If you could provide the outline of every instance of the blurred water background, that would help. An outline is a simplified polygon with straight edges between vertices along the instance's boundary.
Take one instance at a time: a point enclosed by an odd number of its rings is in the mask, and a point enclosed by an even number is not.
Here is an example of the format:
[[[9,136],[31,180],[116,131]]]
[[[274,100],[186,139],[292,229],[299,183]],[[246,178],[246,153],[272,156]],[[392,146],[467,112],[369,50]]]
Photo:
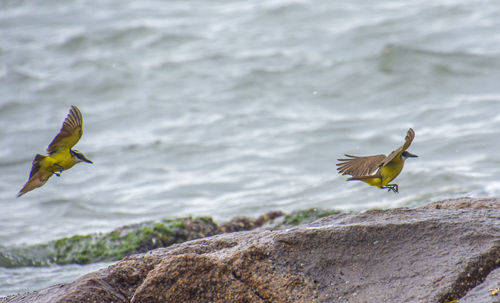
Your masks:
[[[0,248],[39,243],[71,235],[110,231],[119,226],[154,219],[209,215],[219,222],[238,216],[257,216],[271,210],[289,211],[312,208],[360,211],[372,208],[413,207],[440,199],[462,196],[488,197],[500,195],[500,27],[500,1],[422,1],[379,0],[373,1],[279,0],[257,1],[193,1],[0,0]],[[73,104],[80,108],[84,117],[84,135],[76,147],[96,164],[80,164],[17,200],[15,196],[27,179],[35,153],[44,153]],[[336,172],[335,160],[345,153],[364,155],[387,153],[401,145],[408,128],[413,127],[417,134],[410,151],[421,157],[409,160],[397,181],[401,193],[395,194],[356,182],[348,182]],[[28,291],[71,280],[110,263],[101,264],[10,268],[0,267],[0,296]]]

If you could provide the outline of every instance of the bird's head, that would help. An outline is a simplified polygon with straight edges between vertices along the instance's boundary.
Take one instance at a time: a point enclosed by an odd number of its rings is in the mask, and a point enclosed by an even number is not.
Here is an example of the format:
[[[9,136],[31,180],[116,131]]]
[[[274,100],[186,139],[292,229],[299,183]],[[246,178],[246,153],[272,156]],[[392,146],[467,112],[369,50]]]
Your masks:
[[[84,154],[76,150],[72,150],[72,153],[76,161],[76,163],[83,162],[84,162],[88,163],[93,164],[93,162],[87,158],[86,158]]]
[[[418,157],[418,156],[407,151],[404,151],[401,155],[405,161],[407,158],[414,157]]]

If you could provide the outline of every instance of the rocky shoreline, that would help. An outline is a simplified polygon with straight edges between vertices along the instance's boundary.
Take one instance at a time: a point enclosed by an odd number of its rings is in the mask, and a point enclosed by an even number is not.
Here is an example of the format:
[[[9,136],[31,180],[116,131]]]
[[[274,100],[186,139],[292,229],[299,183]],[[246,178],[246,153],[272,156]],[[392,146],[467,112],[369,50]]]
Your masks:
[[[171,219],[166,218],[160,221],[149,221],[121,227],[108,233],[98,233],[83,235],[77,235],[54,240],[44,244],[28,245],[13,247],[0,247],[0,266],[10,268],[28,266],[49,266],[53,264],[85,264],[118,260],[135,253],[146,252],[155,248],[166,247],[174,244],[224,233],[251,230],[259,228],[276,229],[288,227],[311,222],[319,218],[341,212],[316,209],[309,209],[285,214],[279,211],[273,211],[255,218],[241,217],[236,217],[229,221],[218,224],[209,217],[190,217]]]
[[[260,218],[260,223],[241,221],[228,222],[223,233],[221,226],[217,235],[172,245],[126,257],[121,261],[104,269],[86,275],[73,282],[54,286],[35,292],[0,298],[0,302],[394,302],[488,302],[500,302],[500,294],[495,295],[488,290],[500,287],[500,198],[483,199],[461,198],[436,202],[419,208],[409,209],[372,210],[357,214],[333,214],[310,223],[292,227],[288,224],[265,226],[284,214],[276,213],[274,218]],[[250,231],[239,231],[259,227]],[[205,237],[210,234],[201,232]]]

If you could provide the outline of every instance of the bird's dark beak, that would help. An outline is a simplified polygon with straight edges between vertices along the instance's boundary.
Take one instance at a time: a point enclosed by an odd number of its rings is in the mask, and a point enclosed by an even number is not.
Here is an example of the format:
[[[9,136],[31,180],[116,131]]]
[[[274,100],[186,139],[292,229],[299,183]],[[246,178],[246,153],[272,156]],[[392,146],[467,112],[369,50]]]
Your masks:
[[[409,157],[418,157],[418,155],[414,154],[411,153],[406,151],[406,155],[404,156]]]
[[[94,163],[90,160],[86,158],[85,158],[84,162],[92,164]]]

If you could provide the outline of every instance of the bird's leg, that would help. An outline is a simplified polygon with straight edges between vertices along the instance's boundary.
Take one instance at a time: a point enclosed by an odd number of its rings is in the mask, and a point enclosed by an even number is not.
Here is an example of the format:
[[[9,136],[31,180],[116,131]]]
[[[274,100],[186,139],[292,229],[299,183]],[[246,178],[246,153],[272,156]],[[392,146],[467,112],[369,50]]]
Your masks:
[[[394,187],[393,185],[389,184],[388,185],[388,186],[381,187],[381,189],[388,189],[388,192],[393,191],[396,193],[397,191]]]
[[[52,171],[52,173],[58,177],[60,177],[60,176],[64,169],[64,167],[56,163],[54,163],[54,167],[55,166],[59,168],[59,171],[58,172]]]
[[[59,175],[63,172],[64,168],[64,167],[56,163],[54,165],[58,167],[59,167]]]
[[[392,191],[395,193],[398,193],[399,191],[398,185],[396,184],[388,184],[387,186],[383,187],[380,188],[384,189],[388,189],[389,192]]]

